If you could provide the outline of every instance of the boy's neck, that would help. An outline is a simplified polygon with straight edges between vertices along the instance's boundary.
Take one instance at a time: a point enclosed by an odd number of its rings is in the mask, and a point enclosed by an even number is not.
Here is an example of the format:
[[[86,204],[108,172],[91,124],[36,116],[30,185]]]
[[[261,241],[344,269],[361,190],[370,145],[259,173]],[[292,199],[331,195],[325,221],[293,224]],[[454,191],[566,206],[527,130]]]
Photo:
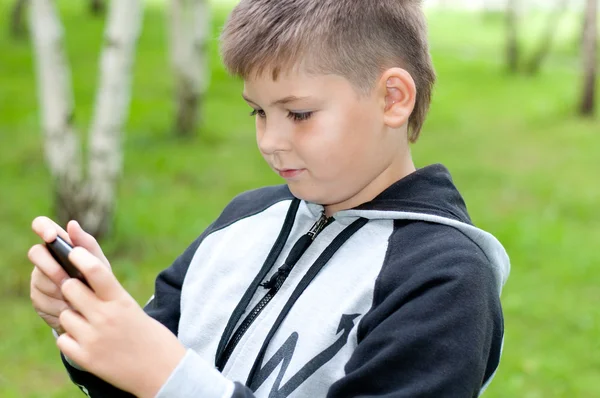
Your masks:
[[[373,180],[364,188],[359,193],[345,201],[338,203],[324,206],[326,216],[330,217],[340,211],[350,209],[372,200],[389,187],[396,182],[416,171],[416,168],[408,150],[405,156],[401,156],[378,176]]]

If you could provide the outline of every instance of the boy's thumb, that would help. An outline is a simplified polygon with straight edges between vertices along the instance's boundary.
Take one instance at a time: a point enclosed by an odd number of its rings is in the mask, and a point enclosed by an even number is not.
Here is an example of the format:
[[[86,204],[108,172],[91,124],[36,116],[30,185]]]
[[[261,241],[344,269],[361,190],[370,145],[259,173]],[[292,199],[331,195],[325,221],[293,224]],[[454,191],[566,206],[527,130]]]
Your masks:
[[[74,246],[79,246],[84,248],[92,254],[97,257],[110,267],[110,266],[100,246],[94,237],[90,234],[85,231],[76,220],[71,220],[67,225],[67,232]]]

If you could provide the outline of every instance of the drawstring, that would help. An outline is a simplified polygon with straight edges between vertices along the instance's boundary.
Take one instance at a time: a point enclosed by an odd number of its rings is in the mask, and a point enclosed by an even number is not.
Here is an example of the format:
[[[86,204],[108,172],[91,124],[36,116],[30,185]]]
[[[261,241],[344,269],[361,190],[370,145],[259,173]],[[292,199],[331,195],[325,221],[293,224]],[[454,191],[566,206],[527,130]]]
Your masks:
[[[311,244],[313,239],[308,234],[301,237],[295,244],[285,262],[275,273],[269,280],[259,285],[266,289],[274,289],[279,290],[279,289],[299,259]]]
[[[292,269],[320,232],[335,219],[327,216],[323,213],[319,219],[311,228],[308,233],[302,236],[294,245],[284,263],[271,277],[268,281],[260,284],[263,288],[271,290],[272,289],[279,290]]]
[[[302,278],[294,290],[275,321],[266,337],[254,363],[247,379],[246,384],[254,392],[264,380],[255,377],[261,368],[266,350],[271,340],[281,324],[288,314],[293,306],[300,296],[322,269],[339,249],[345,243],[359,230],[367,224],[368,220],[364,218],[359,218],[337,235],[331,243],[321,254]]]

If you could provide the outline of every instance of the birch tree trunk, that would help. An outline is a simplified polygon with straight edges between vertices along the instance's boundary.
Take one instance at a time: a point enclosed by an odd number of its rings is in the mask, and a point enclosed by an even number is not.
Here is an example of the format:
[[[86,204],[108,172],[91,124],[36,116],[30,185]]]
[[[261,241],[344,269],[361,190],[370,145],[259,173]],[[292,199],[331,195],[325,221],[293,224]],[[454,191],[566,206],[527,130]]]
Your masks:
[[[520,53],[519,48],[517,28],[518,21],[517,0],[507,0],[506,17],[506,30],[507,34],[506,39],[506,52],[507,68],[510,73],[517,73],[519,69],[519,59]]]
[[[73,123],[73,97],[70,72],[64,51],[63,30],[53,0],[31,0],[31,27],[35,51],[46,156],[51,173],[55,181],[55,203],[58,220],[63,224],[72,219],[78,220],[87,231],[98,237],[108,233],[112,218],[116,184],[121,168],[121,139],[123,126],[129,110],[131,78],[135,49],[142,18],[142,0],[114,0],[110,3],[100,67],[100,76],[94,116],[90,131],[88,175],[84,178],[80,144]]]
[[[170,0],[170,39],[171,61],[175,76],[176,117],[174,129],[179,136],[192,136],[197,128],[201,118],[202,103],[208,87],[210,75],[207,51],[207,46],[210,29],[210,10],[207,0]]]
[[[100,77],[93,120],[90,132],[90,146],[88,190],[91,199],[82,222],[93,227],[102,234],[107,232],[112,220],[116,185],[122,166],[122,131],[127,118],[130,105],[132,77],[136,46],[141,27],[143,7],[142,0],[114,0],[110,2],[100,66]]]
[[[526,68],[526,72],[531,75],[537,74],[539,71],[544,60],[550,52],[561,18],[567,10],[568,0],[560,0],[549,17],[545,32],[543,34],[539,44]]]
[[[45,157],[54,181],[54,188],[58,201],[62,202],[61,198],[75,202],[81,201],[83,194],[81,190],[82,174],[81,150],[79,140],[74,125],[74,104],[70,70],[66,57],[63,40],[64,32],[53,0],[31,0],[30,9],[30,26],[36,61],[36,68],[38,84],[38,94],[41,110],[41,120],[43,132]],[[58,217],[64,221],[65,213],[59,212]]]
[[[585,19],[585,28],[583,50],[583,62],[584,74],[583,89],[580,110],[581,115],[586,116],[593,116],[595,112],[595,102],[598,61],[598,29],[597,25],[598,5],[598,0],[587,0],[586,4]]]

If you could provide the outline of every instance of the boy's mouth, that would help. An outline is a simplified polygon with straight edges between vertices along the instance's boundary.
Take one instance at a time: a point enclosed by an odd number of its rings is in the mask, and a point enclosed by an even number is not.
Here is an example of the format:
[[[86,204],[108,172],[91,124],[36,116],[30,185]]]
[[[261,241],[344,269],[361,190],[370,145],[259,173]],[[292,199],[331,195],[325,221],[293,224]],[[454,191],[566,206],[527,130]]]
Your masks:
[[[276,169],[280,176],[286,179],[291,179],[296,177],[302,173],[305,169]]]

